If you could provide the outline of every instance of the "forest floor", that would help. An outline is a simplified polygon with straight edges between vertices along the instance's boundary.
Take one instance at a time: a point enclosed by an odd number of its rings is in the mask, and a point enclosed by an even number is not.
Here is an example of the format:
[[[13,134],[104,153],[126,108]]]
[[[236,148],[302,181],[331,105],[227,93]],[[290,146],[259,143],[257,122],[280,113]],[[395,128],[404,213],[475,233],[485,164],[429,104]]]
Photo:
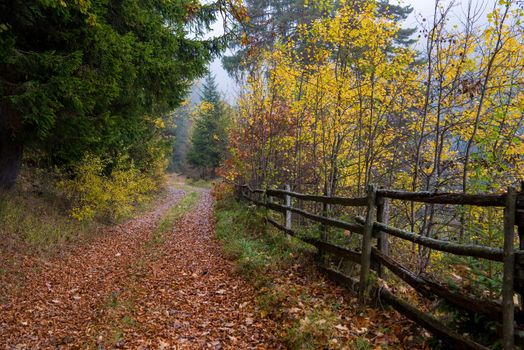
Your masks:
[[[152,211],[118,226],[108,228],[89,243],[75,245],[59,257],[45,258],[30,255],[21,257],[16,272],[5,270],[0,275],[0,348],[5,349],[221,349],[278,349],[287,347],[282,338],[282,329],[278,322],[260,312],[257,303],[258,290],[235,271],[235,265],[224,257],[220,244],[214,237],[213,200],[208,190],[177,184],[169,190],[171,194]],[[355,318],[343,317],[336,322],[338,331],[347,335],[367,333],[371,320],[366,316],[359,316],[360,325],[355,328]],[[344,290],[322,282],[313,295],[318,301],[324,292],[334,294],[342,302],[345,294]],[[302,287],[293,286],[298,290],[311,283],[296,270],[288,272]],[[384,324],[398,322],[386,314],[381,314],[376,321]],[[184,203],[184,199],[193,194],[196,201]],[[289,312],[300,313],[297,307],[291,307]],[[384,338],[384,334],[377,332],[377,336]]]

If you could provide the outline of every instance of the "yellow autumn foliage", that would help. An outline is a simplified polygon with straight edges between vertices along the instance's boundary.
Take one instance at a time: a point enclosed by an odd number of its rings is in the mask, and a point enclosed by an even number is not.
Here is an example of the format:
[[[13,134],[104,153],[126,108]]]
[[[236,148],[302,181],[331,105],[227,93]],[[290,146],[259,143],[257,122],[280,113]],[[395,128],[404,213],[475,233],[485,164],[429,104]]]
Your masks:
[[[400,45],[395,40],[403,24],[377,10],[378,2],[371,0],[355,6],[353,2],[344,1],[328,15],[298,27],[293,38],[277,38],[274,47],[263,54],[247,77],[230,137],[230,157],[221,172],[230,183],[247,183],[254,187],[282,188],[287,183],[297,192],[356,197],[364,195],[369,184],[400,190],[415,191],[469,193],[498,193],[518,184],[524,177],[524,54],[523,10],[510,1],[497,2],[483,25],[478,27],[465,18],[463,24],[449,25],[449,11],[437,11],[434,18],[421,24],[419,46]],[[500,247],[502,243],[502,213],[486,208],[458,208],[393,202],[390,208],[390,224],[427,236],[461,242]],[[410,243],[392,248],[407,265],[419,271],[465,262],[451,261],[449,255],[429,252]],[[492,286],[497,283],[497,270],[491,263],[477,264],[478,271],[484,271]],[[323,1],[309,1],[309,6],[322,6]],[[348,218],[356,214],[345,208]]]
[[[143,204],[148,198],[151,193],[158,190],[160,185],[154,177],[140,172],[131,162],[122,158],[113,166],[109,174],[105,174],[107,163],[97,156],[87,155],[77,166],[74,172],[76,174],[74,178],[60,181],[58,186],[71,201],[72,205],[70,215],[80,221],[88,220],[99,217],[112,221],[129,216],[137,205]]]
[[[524,174],[524,142],[522,124],[524,94],[522,79],[524,33],[518,27],[523,15],[523,10],[500,3],[489,15],[485,27],[447,26],[447,19],[439,17],[420,30],[425,34],[425,51],[420,53],[419,48],[399,45],[394,41],[403,25],[389,15],[378,12],[377,1],[367,1],[356,7],[352,2],[342,1],[334,14],[297,27],[295,39],[276,43],[273,49],[262,54],[258,67],[250,72],[238,105],[238,118],[231,140],[231,160],[223,171],[227,179],[240,176],[259,185],[279,186],[284,182],[291,183],[303,190],[317,192],[324,191],[326,185],[347,195],[362,195],[368,183],[405,190],[483,192],[495,192],[517,182]],[[308,6],[323,6],[323,1],[311,1]]]

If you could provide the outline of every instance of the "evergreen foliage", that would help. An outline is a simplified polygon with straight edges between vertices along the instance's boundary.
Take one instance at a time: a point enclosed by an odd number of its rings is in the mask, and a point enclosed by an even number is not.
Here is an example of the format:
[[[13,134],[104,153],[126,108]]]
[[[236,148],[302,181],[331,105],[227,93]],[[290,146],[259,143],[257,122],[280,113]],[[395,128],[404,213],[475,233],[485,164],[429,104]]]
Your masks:
[[[184,105],[178,108],[173,115],[173,125],[172,132],[174,135],[174,148],[170,164],[168,170],[173,172],[188,174],[188,167],[186,157],[189,150],[191,139],[190,141],[191,123],[191,107],[188,100]]]
[[[215,177],[215,170],[220,164],[226,155],[227,145],[227,131],[228,117],[227,108],[219,95],[215,79],[212,75],[208,75],[203,86],[202,95],[202,100],[195,120],[191,139],[192,143],[187,158],[190,165],[199,169],[201,173],[201,177]]]
[[[12,188],[19,171],[22,149],[35,151],[43,165],[69,168],[88,153],[112,160],[127,154],[140,169],[146,169],[158,156],[158,152],[170,148],[159,130],[164,123],[157,118],[178,106],[185,96],[193,80],[203,75],[211,58],[221,47],[217,43],[200,39],[193,33],[207,29],[216,16],[213,6],[202,6],[196,0],[166,1],[112,0],[75,1],[47,0],[15,0],[0,3],[0,150],[0,188]]]

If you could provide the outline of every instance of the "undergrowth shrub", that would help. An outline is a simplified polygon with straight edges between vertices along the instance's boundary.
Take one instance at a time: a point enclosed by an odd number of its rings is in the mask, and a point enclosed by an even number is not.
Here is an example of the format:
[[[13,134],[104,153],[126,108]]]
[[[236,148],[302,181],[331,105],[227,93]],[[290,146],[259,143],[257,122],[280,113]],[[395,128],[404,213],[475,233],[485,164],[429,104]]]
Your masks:
[[[468,312],[461,310],[446,302],[441,302],[437,310],[445,313],[445,317],[442,320],[449,326],[460,334],[470,334],[474,335],[476,341],[490,349],[497,350],[503,349],[500,335],[497,322],[493,321],[489,317],[479,313]],[[433,338],[430,343],[433,349],[437,350],[446,349],[446,344],[444,344],[437,338]]]
[[[117,163],[109,167],[109,163],[96,156],[88,155],[73,170],[74,176],[70,179],[63,180],[58,183],[58,187],[62,190],[65,196],[71,200],[72,204],[70,215],[80,221],[88,220],[98,217],[111,221],[127,217],[131,214],[135,207],[144,203],[152,192],[159,190],[160,184],[153,177],[143,173],[128,159],[124,158],[118,159]]]
[[[221,181],[213,183],[212,191],[211,192],[212,195],[218,203],[220,203],[225,199],[234,195],[234,190],[226,183]]]
[[[211,188],[213,187],[213,183],[209,181],[202,179],[194,179],[189,177],[185,179],[185,183],[190,186],[204,188]]]
[[[290,299],[289,292],[289,286],[283,285],[277,285],[272,288],[268,288],[264,287],[260,289],[260,293],[257,297],[257,303],[260,309],[260,314],[263,316],[269,316],[273,319],[279,320],[278,319],[282,318],[284,311],[285,303]]]
[[[44,253],[59,252],[64,243],[82,241],[96,232],[95,228],[103,222],[113,221],[129,216],[135,211],[147,208],[153,198],[152,194],[161,188],[165,176],[158,175],[161,164],[144,173],[129,160],[122,158],[117,162],[110,164],[98,157],[87,156],[67,175],[58,168],[35,167],[38,162],[27,161],[21,171],[15,190],[10,192],[0,192],[0,253],[6,254],[13,249],[23,251],[27,248],[31,248],[31,253],[38,251]]]

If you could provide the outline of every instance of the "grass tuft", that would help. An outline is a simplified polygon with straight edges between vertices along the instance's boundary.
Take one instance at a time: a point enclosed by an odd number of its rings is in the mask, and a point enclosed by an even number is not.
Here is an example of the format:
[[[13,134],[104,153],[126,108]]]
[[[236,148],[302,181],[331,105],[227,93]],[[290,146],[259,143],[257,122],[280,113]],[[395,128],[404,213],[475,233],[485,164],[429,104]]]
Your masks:
[[[210,189],[213,187],[213,182],[208,180],[200,179],[186,178],[185,180],[185,184],[189,186],[201,188]]]
[[[292,327],[287,330],[287,345],[292,349],[317,349],[332,348],[334,344],[330,344],[335,341],[335,326],[337,323],[337,319],[334,313],[330,310],[326,309],[320,310],[313,309],[307,311],[304,317],[294,323]]]

